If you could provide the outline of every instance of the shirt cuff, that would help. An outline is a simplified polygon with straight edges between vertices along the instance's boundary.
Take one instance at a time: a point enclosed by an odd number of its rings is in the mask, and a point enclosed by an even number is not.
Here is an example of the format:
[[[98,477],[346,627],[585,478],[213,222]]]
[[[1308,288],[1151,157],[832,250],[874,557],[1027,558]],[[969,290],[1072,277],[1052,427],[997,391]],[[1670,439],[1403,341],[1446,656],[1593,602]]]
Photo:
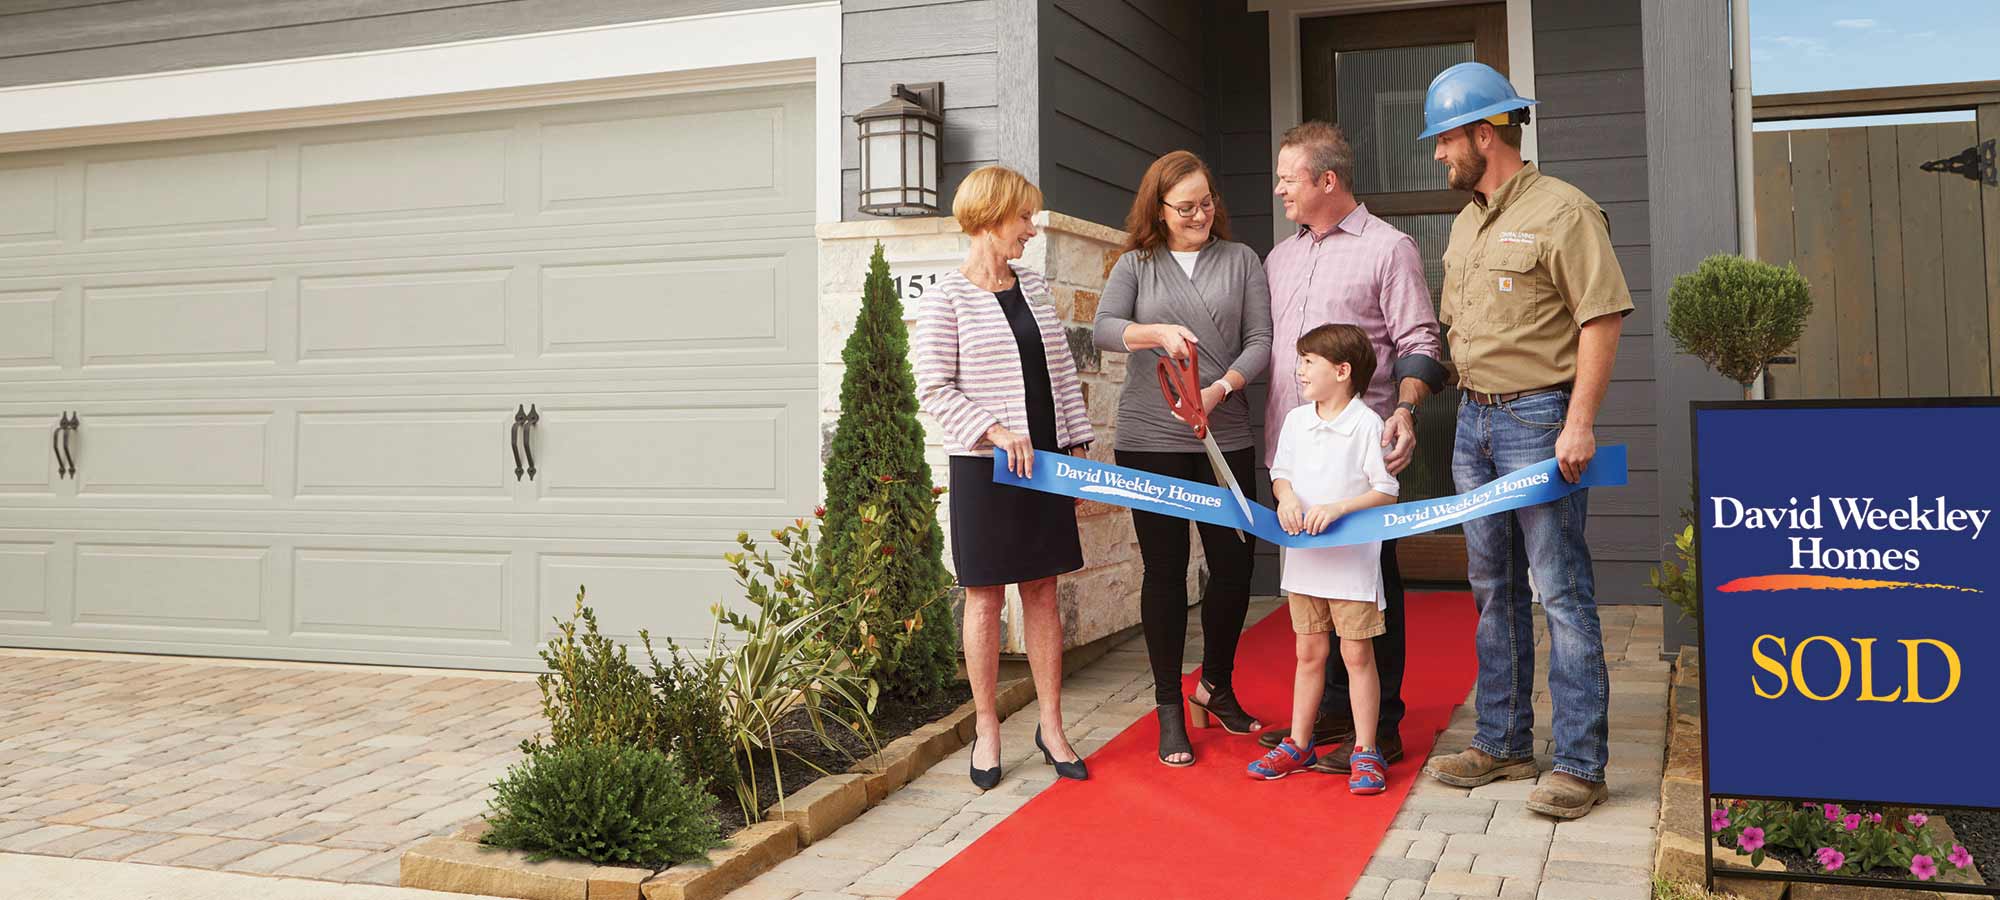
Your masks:
[[[1448,373],[1444,366],[1431,356],[1420,354],[1412,354],[1397,358],[1392,370],[1392,384],[1400,384],[1401,380],[1408,377],[1414,377],[1423,381],[1432,393],[1441,393]]]

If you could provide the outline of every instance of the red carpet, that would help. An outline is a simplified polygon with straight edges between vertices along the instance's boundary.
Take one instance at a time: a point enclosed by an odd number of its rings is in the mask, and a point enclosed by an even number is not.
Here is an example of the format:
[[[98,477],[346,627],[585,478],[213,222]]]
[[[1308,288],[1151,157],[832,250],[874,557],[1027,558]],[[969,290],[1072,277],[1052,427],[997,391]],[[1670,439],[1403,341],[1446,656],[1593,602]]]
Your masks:
[[[1198,759],[1192,768],[1168,768],[1157,762],[1157,719],[1147,714],[1088,759],[1093,779],[1087,782],[1059,781],[902,896],[922,900],[1172,898],[1345,898],[1394,818],[1454,708],[1467,696],[1475,676],[1473,607],[1469,593],[1411,593],[1408,612],[1409,656],[1403,693],[1409,710],[1401,729],[1407,756],[1392,767],[1389,791],[1362,798],[1348,794],[1344,779],[1310,772],[1269,783],[1248,778],[1244,766],[1262,753],[1253,736],[1232,736],[1217,727],[1189,731]],[[1293,635],[1284,606],[1243,634],[1234,684],[1247,709],[1269,717],[1288,717],[1294,662]]]

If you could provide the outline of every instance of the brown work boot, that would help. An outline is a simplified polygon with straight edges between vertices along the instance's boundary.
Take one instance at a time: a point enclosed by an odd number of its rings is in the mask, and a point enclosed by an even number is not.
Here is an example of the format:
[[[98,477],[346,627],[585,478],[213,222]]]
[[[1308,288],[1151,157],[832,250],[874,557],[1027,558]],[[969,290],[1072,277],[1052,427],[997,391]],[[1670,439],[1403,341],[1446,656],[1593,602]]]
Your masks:
[[[1476,748],[1469,748],[1457,754],[1432,758],[1423,769],[1425,773],[1448,785],[1469,788],[1480,786],[1502,779],[1511,780],[1533,779],[1538,773],[1537,764],[1532,757],[1512,760],[1499,760]]]
[[[1320,754],[1319,759],[1312,767],[1317,772],[1344,776],[1351,773],[1350,766],[1352,751],[1344,752],[1330,752]],[[1379,738],[1377,745],[1374,749],[1382,755],[1386,763],[1393,764],[1401,760],[1404,755],[1403,743],[1398,733],[1390,733]]]
[[[1606,784],[1589,782],[1564,772],[1554,772],[1551,777],[1532,792],[1525,806],[1530,810],[1563,819],[1576,819],[1582,817],[1596,805],[1609,799]]]

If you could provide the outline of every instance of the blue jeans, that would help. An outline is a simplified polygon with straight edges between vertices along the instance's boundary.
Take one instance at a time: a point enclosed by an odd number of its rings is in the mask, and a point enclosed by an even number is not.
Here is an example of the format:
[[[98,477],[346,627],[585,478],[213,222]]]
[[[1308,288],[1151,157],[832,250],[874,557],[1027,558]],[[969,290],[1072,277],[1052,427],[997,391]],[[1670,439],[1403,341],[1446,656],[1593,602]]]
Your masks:
[[[1476,697],[1477,729],[1472,746],[1502,761],[1534,756],[1532,701],[1535,659],[1530,572],[1543,605],[1549,631],[1549,689],[1552,701],[1555,770],[1590,782],[1603,783],[1608,754],[1608,676],[1596,603],[1592,563],[1585,537],[1587,490],[1579,490],[1557,501],[1471,520],[1464,524],[1470,582],[1478,610],[1476,646],[1479,663]],[[1457,490],[1464,492],[1515,470],[1552,458],[1568,410],[1569,392],[1554,391],[1488,407],[1463,399],[1459,407],[1452,470]]]

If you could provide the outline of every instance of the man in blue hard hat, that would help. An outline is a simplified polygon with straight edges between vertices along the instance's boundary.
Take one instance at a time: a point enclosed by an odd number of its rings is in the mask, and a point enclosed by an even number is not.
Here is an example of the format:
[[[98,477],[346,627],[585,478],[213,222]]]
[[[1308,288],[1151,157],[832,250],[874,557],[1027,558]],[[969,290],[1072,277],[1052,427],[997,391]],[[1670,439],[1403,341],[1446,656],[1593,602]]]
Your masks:
[[[1601,208],[1577,188],[1540,172],[1520,155],[1521,134],[1535,100],[1519,96],[1504,75],[1481,63],[1461,63],[1443,71],[1428,88],[1423,139],[1435,139],[1435,158],[1447,167],[1450,186],[1474,195],[1455,221],[1445,255],[1441,313],[1463,396],[1458,415],[1452,474],[1458,491],[1467,491],[1519,468],[1555,458],[1565,479],[1574,482],[1595,454],[1594,424],[1609,383],[1624,315],[1634,310]],[[1553,707],[1553,771],[1530,795],[1528,809],[1565,819],[1579,818],[1607,798],[1608,678],[1585,528],[1588,490],[1579,490],[1558,501],[1465,522],[1469,578],[1478,607],[1477,730],[1468,750],[1431,759],[1424,771],[1447,784],[1464,787],[1539,775],[1533,734],[1534,632],[1531,603],[1538,588],[1549,629],[1549,686]]]

